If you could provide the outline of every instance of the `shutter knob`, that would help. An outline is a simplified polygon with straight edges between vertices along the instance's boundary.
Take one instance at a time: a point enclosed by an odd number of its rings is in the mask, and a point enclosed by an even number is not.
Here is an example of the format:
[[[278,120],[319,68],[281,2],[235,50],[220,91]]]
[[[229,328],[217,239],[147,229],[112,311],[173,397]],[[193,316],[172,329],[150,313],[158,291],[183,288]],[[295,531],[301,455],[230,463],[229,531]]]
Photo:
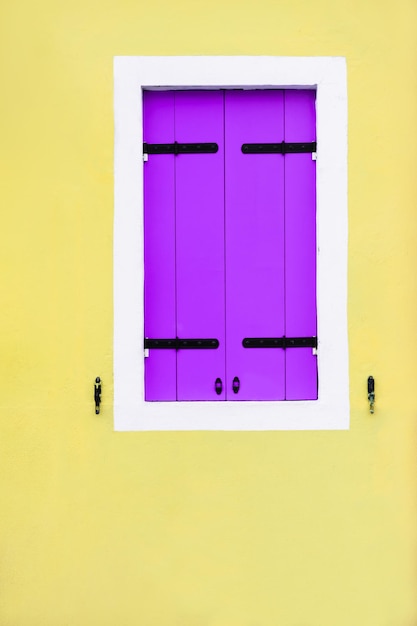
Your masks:
[[[236,395],[239,391],[240,387],[240,381],[238,377],[236,377],[233,379],[232,386],[233,391]]]

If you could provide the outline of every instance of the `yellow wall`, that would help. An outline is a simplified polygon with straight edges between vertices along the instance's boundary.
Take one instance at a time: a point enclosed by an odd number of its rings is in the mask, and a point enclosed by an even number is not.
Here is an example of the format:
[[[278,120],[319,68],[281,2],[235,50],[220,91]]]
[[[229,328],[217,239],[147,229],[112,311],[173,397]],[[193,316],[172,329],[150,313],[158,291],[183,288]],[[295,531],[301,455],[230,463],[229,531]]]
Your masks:
[[[4,0],[0,8],[1,83],[0,113],[1,205],[1,285],[0,432],[2,512],[0,518],[0,626],[414,626],[417,622],[417,261],[417,61],[415,50],[417,11],[416,0],[205,0],[71,0]],[[112,280],[113,160],[112,56],[146,54],[342,55],[347,57],[349,112],[349,320],[351,395],[351,430],[346,432],[180,433],[113,433],[112,417]],[[377,404],[375,416],[369,416],[365,382],[370,373],[376,378]],[[103,408],[101,416],[94,415],[92,384],[98,374],[103,378]]]

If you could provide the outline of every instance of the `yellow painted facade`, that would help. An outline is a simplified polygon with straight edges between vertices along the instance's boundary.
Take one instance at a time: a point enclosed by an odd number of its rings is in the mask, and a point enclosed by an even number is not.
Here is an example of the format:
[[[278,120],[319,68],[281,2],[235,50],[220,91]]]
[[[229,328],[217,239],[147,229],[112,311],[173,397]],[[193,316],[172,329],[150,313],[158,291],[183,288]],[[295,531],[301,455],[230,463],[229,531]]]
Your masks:
[[[415,0],[314,0],[202,1],[62,0],[5,0],[0,9],[1,83],[0,115],[1,201],[1,414],[0,626],[415,626],[417,622],[417,298],[417,140],[417,4]],[[346,56],[348,71],[349,140],[349,329],[351,429],[343,432],[252,432],[114,433],[112,403],[113,55],[221,55]],[[92,398],[93,380],[98,374],[103,380],[103,411],[96,417]],[[369,415],[365,381],[371,373],[376,379],[376,413]]]

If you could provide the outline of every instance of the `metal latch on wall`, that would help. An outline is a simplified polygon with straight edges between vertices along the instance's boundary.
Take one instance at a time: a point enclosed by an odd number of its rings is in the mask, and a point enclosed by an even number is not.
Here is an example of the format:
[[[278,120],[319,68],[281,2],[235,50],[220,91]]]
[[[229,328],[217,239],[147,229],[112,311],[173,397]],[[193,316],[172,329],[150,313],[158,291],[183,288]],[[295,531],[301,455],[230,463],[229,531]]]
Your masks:
[[[94,393],[95,409],[95,413],[98,414],[100,413],[101,393],[101,381],[100,377],[96,377],[94,387]]]
[[[368,400],[369,404],[370,412],[372,415],[374,413],[375,397],[375,382],[373,376],[369,376],[368,379],[367,383],[368,393]]]

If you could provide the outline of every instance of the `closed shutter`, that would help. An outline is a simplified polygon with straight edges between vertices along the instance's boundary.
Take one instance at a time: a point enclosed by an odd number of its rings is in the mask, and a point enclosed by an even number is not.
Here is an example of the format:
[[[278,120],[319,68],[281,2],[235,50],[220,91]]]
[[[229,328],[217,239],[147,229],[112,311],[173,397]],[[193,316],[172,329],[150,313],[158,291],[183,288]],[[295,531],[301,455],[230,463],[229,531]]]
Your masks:
[[[254,348],[246,350],[242,344],[244,338],[280,337],[285,334],[284,277],[284,157],[280,154],[244,154],[241,146],[246,143],[258,143],[282,142],[284,138],[284,100],[282,91],[226,91],[226,287],[227,291],[226,320],[228,349],[227,354],[228,383],[237,377],[240,384],[239,392],[229,394],[228,400],[285,400],[285,351],[281,349]]]
[[[144,175],[144,265],[145,269],[144,300],[145,337],[167,338],[176,337],[176,329],[175,210],[175,180],[174,157],[169,154],[162,154],[146,164]],[[145,361],[145,400],[175,401],[177,397],[176,380],[177,361],[175,350],[152,350],[150,356]],[[174,142],[174,92],[147,92],[144,101],[144,136],[149,143]]]
[[[317,399],[317,363],[311,347],[246,347],[243,339],[260,340],[287,337],[316,337],[316,315],[315,164],[310,153],[244,153],[242,144],[276,144],[282,142],[315,142],[314,92],[282,90],[218,90],[214,91],[144,91],[144,138],[150,158],[145,164],[145,335],[150,354],[145,360],[145,397],[147,401]],[[195,150],[195,144],[216,144],[215,151]]]
[[[316,267],[316,164],[310,153],[285,154],[285,320],[287,337],[312,337],[317,335]],[[317,400],[318,387],[317,374],[317,359],[310,346],[285,349],[286,367],[286,400]],[[315,93],[311,91],[285,90],[285,142],[316,142],[315,105]]]
[[[218,349],[180,349],[177,353],[177,400],[223,400],[225,396],[225,384],[218,395],[215,391],[215,381],[219,378],[224,384],[225,347],[224,309],[225,305],[224,272],[224,112],[222,91],[207,92],[175,92],[175,132],[177,142],[212,142],[218,144],[218,153],[204,153],[182,154],[174,158],[176,175],[176,270],[177,304],[177,337],[182,338],[213,338],[219,341]]]

